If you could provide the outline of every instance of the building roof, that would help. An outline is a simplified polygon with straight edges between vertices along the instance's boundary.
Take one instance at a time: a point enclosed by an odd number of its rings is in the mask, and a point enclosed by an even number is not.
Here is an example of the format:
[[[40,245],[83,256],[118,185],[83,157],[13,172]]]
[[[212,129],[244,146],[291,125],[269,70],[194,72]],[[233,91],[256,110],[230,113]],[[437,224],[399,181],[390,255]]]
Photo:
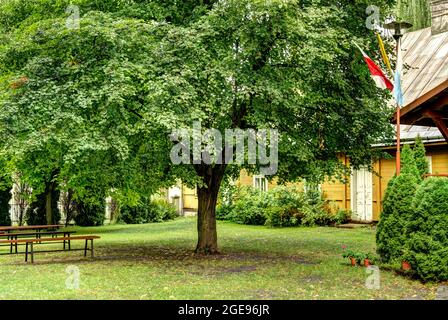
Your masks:
[[[448,81],[448,32],[432,35],[431,28],[427,28],[405,34],[402,39],[403,59],[405,65],[410,68],[404,73],[402,86],[404,95],[404,105],[405,107],[436,88]]]
[[[406,144],[413,143],[418,135],[423,139],[424,144],[445,142],[444,138],[440,132],[436,127],[423,126],[411,125],[400,125],[401,130],[400,135],[402,144]],[[396,141],[394,139],[393,143],[383,143],[372,145],[375,147],[385,147],[389,146],[396,145]]]
[[[423,138],[427,137],[426,142],[440,141],[444,141],[444,136],[436,126],[434,119],[434,113],[442,122],[448,119],[448,70],[448,32],[444,32],[437,34],[431,33],[431,28],[426,28],[405,34],[402,39],[403,58],[406,69],[403,77],[403,81],[402,85],[404,97],[404,106],[401,110],[401,123],[406,125],[401,127],[402,129],[401,137],[405,140],[414,139],[418,134]],[[396,115],[392,121],[396,123]],[[428,111],[432,112],[431,116],[428,115]]]
[[[438,129],[434,127],[421,126],[411,125],[401,125],[401,139],[404,141],[413,141],[419,136],[426,142],[443,142],[444,138]]]

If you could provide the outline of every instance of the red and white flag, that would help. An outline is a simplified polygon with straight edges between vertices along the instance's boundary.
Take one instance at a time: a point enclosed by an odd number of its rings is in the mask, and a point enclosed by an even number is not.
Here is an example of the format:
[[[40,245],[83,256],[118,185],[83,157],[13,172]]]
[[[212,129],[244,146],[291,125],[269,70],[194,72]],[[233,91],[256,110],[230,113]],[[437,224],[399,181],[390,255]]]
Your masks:
[[[387,90],[393,91],[394,87],[391,81],[386,77],[384,73],[379,66],[375,64],[373,60],[355,43],[354,43],[358,48],[361,52],[365,61],[367,64],[371,74],[371,76],[375,83],[378,88],[385,89],[389,89]]]

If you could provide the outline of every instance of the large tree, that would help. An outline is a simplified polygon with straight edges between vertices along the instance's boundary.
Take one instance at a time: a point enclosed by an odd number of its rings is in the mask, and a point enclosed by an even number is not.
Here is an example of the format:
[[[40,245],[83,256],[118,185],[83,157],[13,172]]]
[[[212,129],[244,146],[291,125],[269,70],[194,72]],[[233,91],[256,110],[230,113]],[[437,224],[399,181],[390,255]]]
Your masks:
[[[5,154],[10,155],[15,148],[25,152],[43,140],[47,142],[46,152],[57,160],[60,178],[72,189],[88,190],[86,183],[139,193],[146,184],[154,188],[171,183],[177,178],[192,186],[197,185],[199,201],[197,253],[218,253],[215,207],[222,180],[244,168],[256,173],[265,163],[239,165],[205,161],[180,165],[173,164],[170,155],[173,145],[168,134],[179,128],[191,130],[194,121],[200,121],[203,129],[215,128],[224,134],[224,129],[277,129],[279,134],[278,169],[273,171],[280,181],[293,181],[303,177],[311,179],[340,174],[344,175],[344,167],[337,157],[343,153],[349,156],[354,167],[370,163],[375,156],[370,145],[389,136],[391,131],[388,121],[391,111],[387,106],[387,93],[374,87],[362,58],[352,43],[353,39],[368,49],[373,43],[373,34],[365,27],[367,1],[274,1],[241,0],[205,1],[102,1],[78,1],[82,18],[78,28],[67,29],[63,10],[68,1],[58,1],[53,5],[45,1],[3,1],[0,19],[7,44],[0,49],[3,112],[1,118]],[[393,2],[385,0],[377,2],[384,9]],[[11,10],[19,2],[22,10]],[[36,163],[45,163],[44,156]]]

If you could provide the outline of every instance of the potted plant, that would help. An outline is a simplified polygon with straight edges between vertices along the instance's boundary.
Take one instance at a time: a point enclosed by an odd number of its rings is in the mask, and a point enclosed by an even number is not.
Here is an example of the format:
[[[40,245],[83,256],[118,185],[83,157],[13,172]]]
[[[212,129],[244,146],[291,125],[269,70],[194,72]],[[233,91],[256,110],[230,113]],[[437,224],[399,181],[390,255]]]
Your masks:
[[[371,253],[369,253],[364,256],[364,260],[363,262],[365,267],[367,267],[371,265],[374,265],[375,258],[374,257]]]
[[[359,255],[351,250],[348,250],[344,252],[343,257],[345,258],[349,258],[352,266],[355,266],[357,262],[357,255]]]
[[[402,257],[401,269],[404,271],[410,271],[412,268],[411,264],[409,262],[410,255],[410,251],[408,247],[403,248]]]
[[[408,271],[412,269],[412,267],[410,263],[408,261],[404,260],[402,262],[402,270],[404,271]]]

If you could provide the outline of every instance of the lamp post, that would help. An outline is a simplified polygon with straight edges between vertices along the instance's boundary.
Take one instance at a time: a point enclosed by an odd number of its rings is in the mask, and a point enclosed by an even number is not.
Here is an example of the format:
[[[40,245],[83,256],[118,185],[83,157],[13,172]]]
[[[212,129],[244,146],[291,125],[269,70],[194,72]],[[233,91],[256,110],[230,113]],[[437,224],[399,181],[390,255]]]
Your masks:
[[[412,24],[405,22],[400,22],[394,21],[383,25],[387,29],[392,30],[394,39],[396,40],[396,55],[398,58],[398,50],[401,50],[400,42],[403,35],[403,31],[412,27]],[[400,151],[401,145],[400,136],[401,132],[400,128],[401,108],[397,102],[396,107],[396,130],[397,139],[396,162],[396,175],[399,176],[401,169],[401,149]]]

